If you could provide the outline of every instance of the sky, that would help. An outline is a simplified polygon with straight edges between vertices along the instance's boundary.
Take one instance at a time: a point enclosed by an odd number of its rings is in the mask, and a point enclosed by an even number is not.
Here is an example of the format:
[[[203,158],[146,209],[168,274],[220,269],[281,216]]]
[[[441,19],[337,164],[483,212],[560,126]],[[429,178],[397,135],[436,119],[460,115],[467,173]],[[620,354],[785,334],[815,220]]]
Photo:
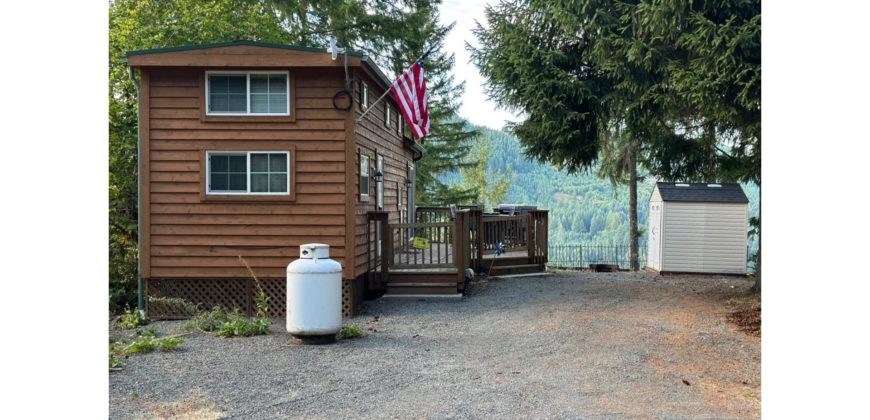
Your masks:
[[[472,0],[445,0],[439,9],[440,13],[440,24],[447,25],[455,21],[456,25],[446,38],[444,50],[455,54],[455,65],[453,71],[456,82],[466,82],[459,115],[475,124],[501,130],[506,121],[516,121],[520,119],[508,110],[499,109],[495,103],[489,99],[484,91],[484,84],[485,80],[480,74],[478,70],[470,61],[470,55],[465,46],[466,42],[476,46],[477,42],[472,30],[475,26],[475,20],[485,24],[484,6],[498,1]]]

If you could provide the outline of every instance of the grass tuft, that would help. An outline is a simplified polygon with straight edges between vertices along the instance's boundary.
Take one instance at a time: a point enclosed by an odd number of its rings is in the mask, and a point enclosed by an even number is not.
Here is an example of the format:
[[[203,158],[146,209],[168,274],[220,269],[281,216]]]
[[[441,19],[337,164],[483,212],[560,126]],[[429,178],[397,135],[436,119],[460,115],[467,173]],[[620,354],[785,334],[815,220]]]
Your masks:
[[[341,329],[338,334],[338,338],[342,340],[347,339],[351,339],[363,337],[365,335],[362,329],[359,327],[351,325],[344,325]]]

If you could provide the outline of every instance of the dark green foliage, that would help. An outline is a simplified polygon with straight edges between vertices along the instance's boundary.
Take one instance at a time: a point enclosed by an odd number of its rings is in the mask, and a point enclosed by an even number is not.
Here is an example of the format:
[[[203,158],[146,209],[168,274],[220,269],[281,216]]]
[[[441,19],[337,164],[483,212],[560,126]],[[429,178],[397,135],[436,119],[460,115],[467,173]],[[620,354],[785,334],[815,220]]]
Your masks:
[[[604,97],[611,89],[611,84],[592,63],[588,56],[589,43],[586,36],[565,38],[546,14],[518,0],[487,8],[488,29],[479,23],[475,31],[482,47],[472,50],[472,57],[482,74],[488,79],[487,92],[500,105],[510,109],[523,110],[527,115],[526,120],[509,127],[523,145],[526,156],[565,169],[570,173],[588,170],[598,157],[601,129],[608,121],[602,118]]]
[[[616,2],[609,0],[512,0],[487,8],[487,26],[479,25],[476,32],[482,46],[472,52],[474,60],[488,80],[489,94],[503,105],[527,112],[529,120],[511,127],[524,146],[526,155],[572,172],[589,168],[598,157],[599,146],[603,152],[600,173],[613,181],[636,186],[636,170],[639,164],[664,180],[738,182],[760,183],[760,64],[760,1],[714,2],[687,2],[676,0],[649,2]]]
[[[340,45],[364,52],[372,58],[391,76],[397,76],[403,72],[430,47],[436,46],[424,62],[428,93],[431,134],[424,139],[425,158],[417,162],[416,197],[419,205],[441,205],[471,200],[475,195],[473,191],[457,185],[448,185],[440,182],[440,176],[465,165],[469,142],[478,134],[466,126],[456,115],[464,85],[455,82],[451,74],[455,56],[442,51],[444,39],[452,27],[439,25],[438,10],[441,0],[402,0],[391,2],[376,0],[357,1],[347,0],[305,1],[273,0],[272,4],[288,19],[290,34],[302,44],[317,46],[326,45],[330,36],[334,36]]]

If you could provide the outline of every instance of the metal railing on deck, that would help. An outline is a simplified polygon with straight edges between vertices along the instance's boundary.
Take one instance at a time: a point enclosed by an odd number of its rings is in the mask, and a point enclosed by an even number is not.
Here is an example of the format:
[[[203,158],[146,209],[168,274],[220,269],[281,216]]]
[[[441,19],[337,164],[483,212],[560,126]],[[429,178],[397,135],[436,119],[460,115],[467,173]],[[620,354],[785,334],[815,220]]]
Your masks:
[[[566,244],[559,245],[549,245],[549,260],[546,266],[553,268],[587,269],[590,264],[614,264],[625,270],[630,269],[630,245]],[[638,252],[639,268],[643,269],[646,264],[646,243],[640,242]]]

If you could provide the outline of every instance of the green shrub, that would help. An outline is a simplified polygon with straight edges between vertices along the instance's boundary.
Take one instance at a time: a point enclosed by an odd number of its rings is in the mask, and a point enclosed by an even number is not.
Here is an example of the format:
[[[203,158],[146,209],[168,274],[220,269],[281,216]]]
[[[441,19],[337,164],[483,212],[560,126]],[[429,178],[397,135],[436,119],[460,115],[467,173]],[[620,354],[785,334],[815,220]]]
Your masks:
[[[147,325],[150,321],[141,311],[137,310],[132,310],[128,308],[125,312],[120,315],[117,320],[117,325],[122,329],[131,329],[136,328],[143,325]]]
[[[359,327],[351,325],[343,325],[338,334],[338,339],[351,339],[365,336],[363,330]]]

